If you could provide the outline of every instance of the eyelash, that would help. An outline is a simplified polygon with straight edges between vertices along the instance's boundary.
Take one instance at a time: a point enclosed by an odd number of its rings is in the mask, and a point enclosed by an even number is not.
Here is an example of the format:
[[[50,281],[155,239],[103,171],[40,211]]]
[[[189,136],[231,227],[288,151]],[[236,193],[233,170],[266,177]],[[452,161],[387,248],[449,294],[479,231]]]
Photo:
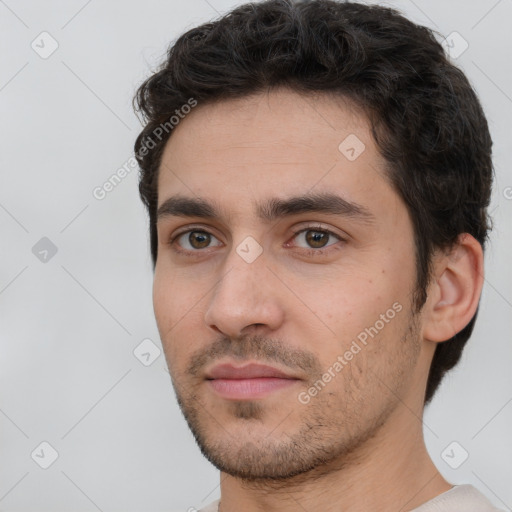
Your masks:
[[[185,231],[180,232],[173,237],[169,242],[169,244],[176,253],[192,256],[201,256],[207,248],[205,249],[197,249],[192,251],[180,248],[175,242],[183,235],[193,232],[205,233],[214,237],[218,238],[207,230],[200,227],[195,228],[193,227]],[[294,239],[303,232],[313,231],[329,235],[337,239],[341,242],[345,242],[346,240],[334,232],[319,226],[309,226],[295,231],[293,233],[292,239]],[[305,255],[310,256],[321,256],[327,251],[340,249],[333,244],[323,248],[316,249],[312,248],[308,249],[304,248],[300,248]]]

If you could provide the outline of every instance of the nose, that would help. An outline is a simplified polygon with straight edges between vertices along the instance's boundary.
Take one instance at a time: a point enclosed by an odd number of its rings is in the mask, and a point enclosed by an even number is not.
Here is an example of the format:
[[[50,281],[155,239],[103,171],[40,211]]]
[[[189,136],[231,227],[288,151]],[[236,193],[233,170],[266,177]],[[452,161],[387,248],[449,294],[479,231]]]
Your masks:
[[[205,322],[208,327],[233,339],[243,335],[247,330],[257,328],[264,332],[277,330],[283,322],[284,314],[282,303],[277,292],[279,288],[274,275],[267,267],[266,260],[263,253],[253,262],[247,263],[233,250],[225,262],[222,275],[213,290],[205,315]]]

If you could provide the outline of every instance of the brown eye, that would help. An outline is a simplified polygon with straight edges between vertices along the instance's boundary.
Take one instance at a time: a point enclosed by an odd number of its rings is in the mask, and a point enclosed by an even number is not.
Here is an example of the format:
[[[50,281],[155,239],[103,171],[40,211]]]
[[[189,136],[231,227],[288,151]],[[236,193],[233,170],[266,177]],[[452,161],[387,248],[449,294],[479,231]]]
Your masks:
[[[318,253],[322,253],[321,249],[326,248],[337,243],[337,242],[342,241],[341,237],[334,233],[328,230],[315,228],[307,228],[296,232],[294,237],[296,246],[305,249],[319,249]]]
[[[324,247],[329,239],[330,234],[326,232],[321,231],[308,230],[306,233],[305,238],[308,244],[313,248],[320,248]]]
[[[190,252],[198,252],[202,249],[218,246],[222,246],[222,243],[213,235],[206,231],[200,230],[189,230],[178,235],[171,241],[171,245],[175,245],[184,250]]]
[[[198,249],[207,248],[211,241],[211,235],[205,232],[197,231],[191,231],[188,236],[188,241],[193,248]]]

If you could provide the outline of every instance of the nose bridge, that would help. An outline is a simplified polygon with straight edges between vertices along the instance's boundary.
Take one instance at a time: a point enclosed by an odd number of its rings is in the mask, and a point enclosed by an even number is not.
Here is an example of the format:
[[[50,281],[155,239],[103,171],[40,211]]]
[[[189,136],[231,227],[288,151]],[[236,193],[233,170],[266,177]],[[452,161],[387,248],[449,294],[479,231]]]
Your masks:
[[[257,247],[252,240],[245,239],[238,246],[234,246],[225,261],[222,276],[213,289],[205,316],[205,322],[210,327],[215,327],[228,336],[237,337],[246,326],[256,324],[263,324],[273,329],[277,327],[282,317],[282,313],[275,292],[269,281],[271,274],[267,267],[267,259],[261,247]]]

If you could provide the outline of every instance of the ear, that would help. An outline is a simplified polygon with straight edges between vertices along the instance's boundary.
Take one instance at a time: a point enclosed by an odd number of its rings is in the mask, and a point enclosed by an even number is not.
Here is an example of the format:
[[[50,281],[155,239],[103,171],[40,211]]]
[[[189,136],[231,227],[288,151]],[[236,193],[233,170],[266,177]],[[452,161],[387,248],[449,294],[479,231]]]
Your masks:
[[[452,250],[435,254],[433,264],[434,273],[429,288],[428,298],[424,308],[423,337],[426,341],[440,342],[448,340],[463,329],[471,320],[477,309],[484,281],[483,253],[482,246],[472,235],[465,233],[460,235]]]

